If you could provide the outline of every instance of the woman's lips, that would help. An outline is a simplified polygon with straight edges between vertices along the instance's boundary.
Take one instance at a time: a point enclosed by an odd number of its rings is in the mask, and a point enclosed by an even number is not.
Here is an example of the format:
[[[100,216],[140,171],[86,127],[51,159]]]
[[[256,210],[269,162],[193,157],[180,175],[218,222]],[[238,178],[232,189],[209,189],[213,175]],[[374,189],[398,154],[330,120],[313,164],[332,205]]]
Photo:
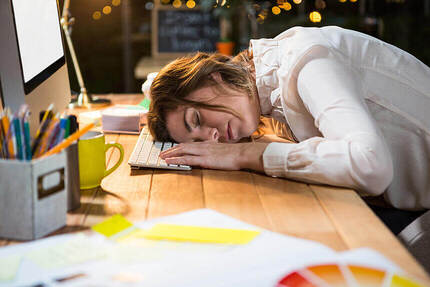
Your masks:
[[[227,129],[228,139],[229,141],[233,139],[233,137],[231,127],[229,123],[228,124]]]

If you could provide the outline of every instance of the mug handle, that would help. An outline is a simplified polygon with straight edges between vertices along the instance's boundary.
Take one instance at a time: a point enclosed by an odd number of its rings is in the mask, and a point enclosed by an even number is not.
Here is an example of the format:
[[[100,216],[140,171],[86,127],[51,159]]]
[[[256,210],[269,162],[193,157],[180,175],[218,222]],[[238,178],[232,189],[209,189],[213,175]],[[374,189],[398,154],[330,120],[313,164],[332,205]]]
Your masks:
[[[105,171],[104,174],[103,178],[110,174],[116,169],[117,169],[123,160],[124,154],[124,150],[121,144],[117,143],[109,143],[105,144],[105,154],[107,150],[112,147],[117,148],[120,152],[120,157],[116,164],[111,168],[110,169]]]

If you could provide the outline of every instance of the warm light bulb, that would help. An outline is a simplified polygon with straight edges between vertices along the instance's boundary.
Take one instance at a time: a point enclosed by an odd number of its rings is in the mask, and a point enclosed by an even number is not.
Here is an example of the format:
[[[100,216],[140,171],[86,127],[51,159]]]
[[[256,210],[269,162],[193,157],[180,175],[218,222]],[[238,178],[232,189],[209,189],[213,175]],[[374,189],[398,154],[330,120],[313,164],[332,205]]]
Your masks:
[[[182,4],[183,3],[179,0],[174,0],[172,4],[174,8],[175,7],[176,8],[180,8]]]
[[[104,6],[102,10],[105,15],[107,15],[111,13],[112,12],[112,8],[109,6]]]
[[[191,9],[192,7],[193,9],[196,5],[196,2],[193,0],[189,0],[186,2],[186,6]]]
[[[272,9],[272,13],[275,15],[277,15],[281,13],[281,9],[277,6],[273,6]]]
[[[320,13],[316,11],[314,11],[310,13],[309,16],[310,21],[315,23],[317,22],[321,22],[322,17]]]
[[[299,4],[303,1],[301,0],[294,0],[292,1],[296,4]]]
[[[115,6],[119,6],[121,4],[121,0],[112,0],[112,5]]]
[[[339,0],[339,2],[343,3],[347,1],[348,0]]]
[[[95,20],[99,20],[100,19],[102,15],[101,12],[97,11],[93,13],[92,18]]]
[[[287,11],[288,11],[292,9],[292,5],[288,2],[287,2],[283,3],[283,4],[278,7],[280,7]]]

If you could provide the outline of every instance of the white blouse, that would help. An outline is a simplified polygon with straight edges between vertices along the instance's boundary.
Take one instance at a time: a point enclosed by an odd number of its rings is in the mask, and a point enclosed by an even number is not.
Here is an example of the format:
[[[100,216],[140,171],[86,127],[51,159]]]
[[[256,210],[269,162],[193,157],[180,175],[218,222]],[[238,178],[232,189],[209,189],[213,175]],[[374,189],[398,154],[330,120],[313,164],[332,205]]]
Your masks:
[[[264,152],[263,159],[266,174],[294,179],[311,183],[319,183],[352,188],[365,195],[384,195],[385,200],[397,208],[415,210],[430,207],[430,68],[411,55],[393,46],[361,33],[336,27],[310,28],[294,27],[272,39],[251,40],[256,72],[256,79],[262,113],[287,124],[299,143],[270,143]]]

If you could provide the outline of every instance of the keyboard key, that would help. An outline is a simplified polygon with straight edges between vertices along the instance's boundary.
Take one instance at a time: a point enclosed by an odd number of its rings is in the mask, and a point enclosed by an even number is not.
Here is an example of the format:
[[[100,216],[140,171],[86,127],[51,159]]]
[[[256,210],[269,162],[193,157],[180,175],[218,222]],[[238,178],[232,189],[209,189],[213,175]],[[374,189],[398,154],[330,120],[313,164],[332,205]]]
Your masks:
[[[162,144],[163,146],[162,142],[155,142],[153,146],[152,147],[148,161],[148,163],[146,164],[153,166],[157,166],[160,152],[161,152]]]
[[[163,160],[159,158],[160,152],[168,149],[173,146],[178,145],[170,142],[158,142],[154,141],[146,126],[141,132],[138,139],[134,149],[128,163],[133,168],[145,167],[156,168],[160,168],[182,170],[191,170],[191,167],[186,165],[169,165]]]

